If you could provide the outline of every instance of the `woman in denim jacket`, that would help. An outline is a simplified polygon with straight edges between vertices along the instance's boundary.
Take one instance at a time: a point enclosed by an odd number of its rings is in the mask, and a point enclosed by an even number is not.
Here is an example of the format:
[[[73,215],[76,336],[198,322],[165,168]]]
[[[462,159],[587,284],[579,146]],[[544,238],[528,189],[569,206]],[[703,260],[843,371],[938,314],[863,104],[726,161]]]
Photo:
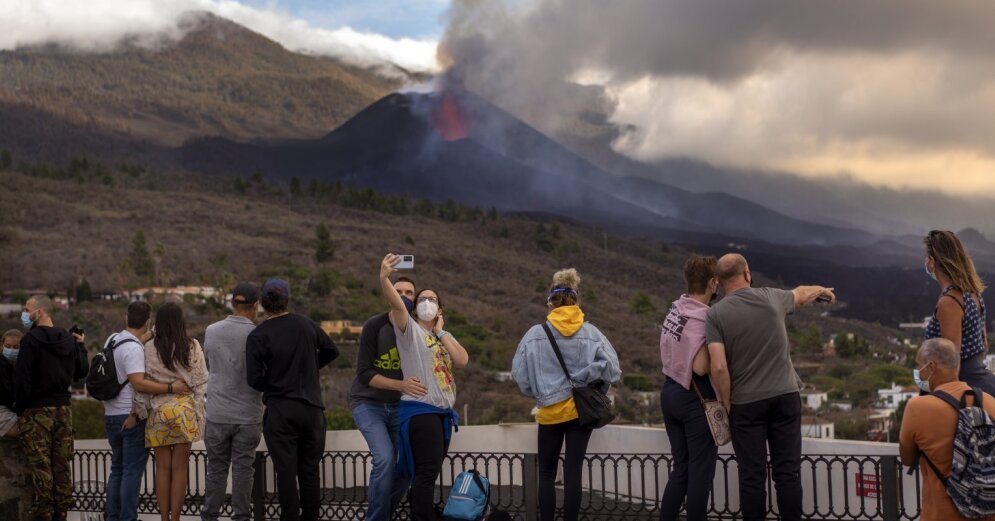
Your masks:
[[[564,471],[564,495],[563,520],[577,521],[580,506],[582,467],[592,430],[580,427],[572,393],[574,385],[583,386],[600,381],[605,387],[618,381],[621,374],[617,354],[608,340],[597,328],[584,320],[584,315],[579,306],[578,288],[580,279],[576,269],[565,269],[554,274],[547,301],[551,310],[547,319],[571,376],[572,384],[565,376],[542,325],[535,325],[526,333],[518,347],[513,361],[512,374],[523,393],[537,399],[539,486],[539,504],[542,521],[553,521],[556,501],[554,484],[561,448],[565,438],[566,448]]]

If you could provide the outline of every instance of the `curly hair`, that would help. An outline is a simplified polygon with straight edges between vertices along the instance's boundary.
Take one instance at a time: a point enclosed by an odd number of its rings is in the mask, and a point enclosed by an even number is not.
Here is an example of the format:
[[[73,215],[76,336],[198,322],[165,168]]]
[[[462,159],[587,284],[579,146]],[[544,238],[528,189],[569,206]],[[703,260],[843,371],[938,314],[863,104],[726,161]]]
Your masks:
[[[581,278],[576,269],[572,268],[558,270],[553,276],[552,283],[549,290],[550,294],[547,302],[553,307],[557,307],[573,305],[577,305],[579,301],[578,290]],[[554,290],[565,290],[570,290],[572,291],[554,293]]]

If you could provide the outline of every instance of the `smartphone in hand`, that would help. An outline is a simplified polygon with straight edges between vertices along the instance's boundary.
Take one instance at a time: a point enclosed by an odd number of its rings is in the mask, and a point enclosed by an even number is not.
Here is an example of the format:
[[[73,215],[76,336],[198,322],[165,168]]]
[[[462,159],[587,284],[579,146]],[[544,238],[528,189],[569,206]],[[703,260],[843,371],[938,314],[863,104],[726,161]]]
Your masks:
[[[399,270],[404,269],[409,270],[414,269],[414,255],[400,255],[401,259],[394,267]]]

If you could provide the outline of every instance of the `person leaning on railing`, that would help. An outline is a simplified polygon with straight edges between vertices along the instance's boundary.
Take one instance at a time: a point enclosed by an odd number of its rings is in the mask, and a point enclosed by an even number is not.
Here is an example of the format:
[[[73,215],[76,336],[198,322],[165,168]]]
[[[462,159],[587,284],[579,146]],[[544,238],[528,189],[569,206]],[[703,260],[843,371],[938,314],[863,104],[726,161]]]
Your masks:
[[[986,393],[995,394],[995,376],[987,369],[984,360],[988,352],[985,305],[982,296],[985,286],[978,274],[971,258],[963,244],[953,232],[933,230],[924,239],[926,253],[925,268],[928,275],[936,281],[942,290],[933,314],[928,322],[925,334],[925,339],[944,338],[956,345],[961,360],[959,378],[970,386],[983,389]]]
[[[454,337],[445,330],[441,298],[437,291],[423,287],[415,296],[415,313],[413,317],[389,278],[402,258],[394,254],[386,254],[380,266],[380,281],[383,294],[390,306],[389,319],[393,325],[404,379],[415,377],[428,389],[421,397],[401,396],[399,411],[398,465],[403,475],[412,477],[410,493],[411,517],[414,521],[436,520],[434,500],[434,485],[440,474],[453,428],[458,423],[458,416],[453,408],[455,401],[455,384],[452,369],[465,367],[469,361],[469,354]]]
[[[676,521],[682,505],[686,502],[687,521],[705,521],[708,499],[713,481],[718,450],[706,417],[702,399],[717,399],[709,378],[710,357],[705,340],[706,316],[710,304],[717,294],[718,280],[715,274],[716,258],[693,255],[684,264],[684,276],[688,292],[672,303],[663,323],[660,342],[662,371],[666,377],[661,393],[661,408],[674,461],[661,502],[660,521]]]
[[[531,327],[520,342],[513,360],[512,375],[523,393],[537,400],[539,488],[538,500],[541,521],[553,521],[556,503],[554,484],[562,445],[566,442],[564,469],[564,521],[577,521],[580,508],[583,464],[592,429],[580,426],[578,411],[573,398],[574,385],[580,387],[599,382],[604,387],[619,380],[621,372],[617,355],[611,344],[599,329],[585,320],[578,291],[581,276],[572,268],[555,272],[547,299],[550,310],[546,318],[569,371],[572,382],[565,375],[542,323]]]

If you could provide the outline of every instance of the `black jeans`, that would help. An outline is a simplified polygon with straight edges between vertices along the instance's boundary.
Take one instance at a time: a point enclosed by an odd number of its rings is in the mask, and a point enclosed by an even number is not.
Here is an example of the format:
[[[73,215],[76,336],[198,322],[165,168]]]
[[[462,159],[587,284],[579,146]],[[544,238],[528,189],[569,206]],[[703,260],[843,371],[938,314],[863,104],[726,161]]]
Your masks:
[[[411,418],[409,426],[409,436],[414,462],[414,474],[411,481],[410,492],[411,520],[416,521],[435,521],[437,517],[435,509],[435,484],[441,472],[444,458],[448,450],[448,444],[445,440],[443,425],[443,417],[435,414],[422,414]]]
[[[291,399],[269,398],[265,412],[263,432],[276,474],[277,489],[282,521],[318,521],[320,510],[320,477],[319,467],[324,451],[326,428],[322,409]]]
[[[676,521],[686,496],[686,521],[705,521],[709,495],[713,482],[718,450],[710,430],[701,401],[693,389],[685,389],[677,382],[668,378],[661,392],[661,407],[673,457],[673,463],[660,505],[660,521]],[[705,398],[714,400],[714,393],[707,377],[695,377],[695,382]]]
[[[782,521],[797,521],[801,520],[802,490],[800,475],[801,449],[801,403],[799,393],[794,392],[751,403],[733,405],[730,414],[731,433],[739,470],[740,503],[744,521],[764,520],[766,515],[767,446],[770,447],[772,473],[776,491],[779,515]]]
[[[561,448],[565,438],[566,444],[563,473],[564,493],[563,521],[577,521],[580,509],[583,467],[587,446],[592,433],[591,429],[580,427],[578,419],[562,423],[538,426],[538,439],[539,493],[538,497],[541,521],[553,521],[555,516],[556,496],[554,483],[558,467]]]

